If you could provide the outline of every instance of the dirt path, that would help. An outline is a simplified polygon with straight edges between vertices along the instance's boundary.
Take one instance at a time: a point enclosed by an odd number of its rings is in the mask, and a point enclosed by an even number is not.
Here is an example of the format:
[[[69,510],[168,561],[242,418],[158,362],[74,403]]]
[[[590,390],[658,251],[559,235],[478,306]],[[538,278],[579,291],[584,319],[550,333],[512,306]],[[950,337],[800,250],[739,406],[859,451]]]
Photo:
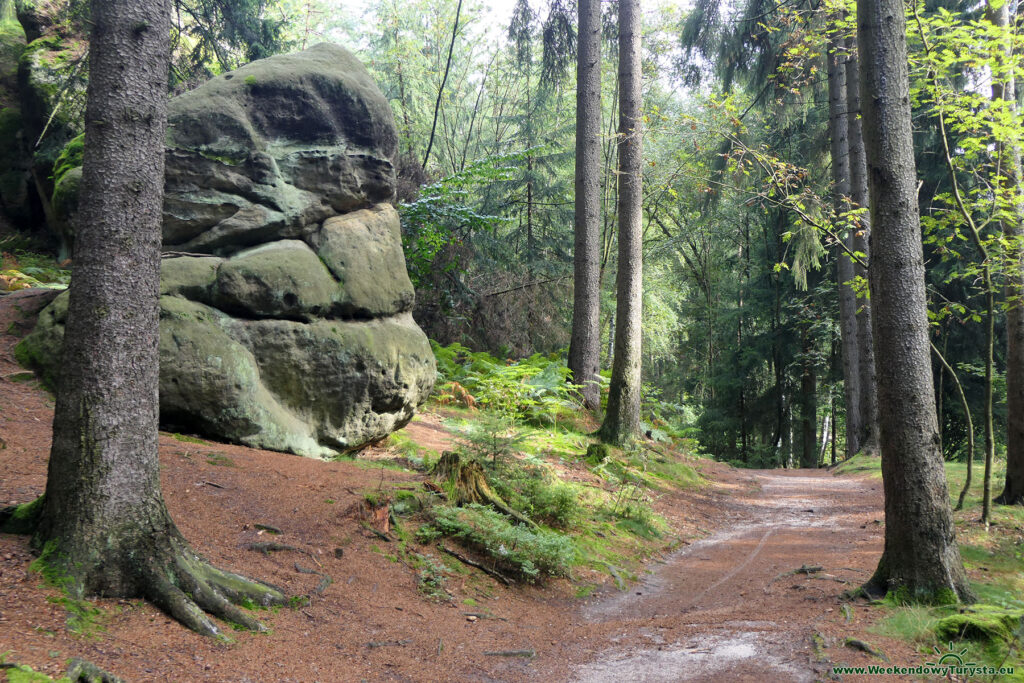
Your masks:
[[[388,454],[368,448],[357,462],[323,462],[212,442],[194,443],[165,433],[160,439],[162,486],[171,514],[194,547],[217,565],[281,585],[289,595],[311,595],[306,606],[262,614],[272,634],[234,633],[235,643],[222,645],[189,632],[141,601],[98,600],[103,616],[88,633],[72,633],[59,591],[45,586],[29,568],[33,555],[26,537],[0,535],[0,653],[53,675],[62,675],[67,657],[81,656],[134,682],[365,681],[807,681],[827,678],[830,663],[869,664],[877,661],[842,646],[844,636],[863,638],[878,614],[859,606],[847,617],[837,598],[841,591],[866,579],[881,552],[881,484],[878,480],[837,478],[826,472],[738,471],[707,460],[697,465],[714,484],[666,494],[656,504],[685,538],[718,530],[663,559],[646,579],[619,592],[612,583],[585,601],[574,597],[576,586],[562,579],[547,586],[503,588],[481,573],[449,576],[450,601],[432,602],[418,592],[417,568],[361,526],[357,511],[365,493],[389,486],[419,491],[422,475],[378,468],[373,461]],[[31,500],[44,490],[53,400],[10,358],[10,350],[46,297],[29,292],[0,298],[0,505]],[[435,415],[409,426],[407,435],[422,446],[444,451],[452,440]],[[263,555],[251,547],[265,538],[256,523],[283,530],[277,539],[295,550]],[[908,645],[869,635],[897,663],[915,663],[921,658]],[[788,573],[805,564],[821,565],[832,578]],[[487,656],[507,649],[535,652],[532,658]],[[325,574],[334,581],[319,594],[311,591]],[[413,552],[436,555],[430,547],[414,545]],[[814,647],[814,633],[825,647]],[[469,611],[494,617],[477,619]]]
[[[825,471],[756,471],[746,487],[738,486],[722,510],[728,521],[723,530],[678,551],[648,578],[628,591],[604,597],[583,608],[572,628],[575,642],[562,653],[564,659],[547,673],[554,679],[592,682],[714,680],[747,681],[814,681],[828,675],[830,654],[851,663],[860,658],[841,647],[841,636],[855,626],[856,615],[846,616],[836,595],[866,579],[880,552],[881,487],[879,480],[838,478]],[[814,633],[827,644],[840,643],[837,653],[814,648]],[[825,571],[810,575],[788,573],[805,565],[821,565]]]

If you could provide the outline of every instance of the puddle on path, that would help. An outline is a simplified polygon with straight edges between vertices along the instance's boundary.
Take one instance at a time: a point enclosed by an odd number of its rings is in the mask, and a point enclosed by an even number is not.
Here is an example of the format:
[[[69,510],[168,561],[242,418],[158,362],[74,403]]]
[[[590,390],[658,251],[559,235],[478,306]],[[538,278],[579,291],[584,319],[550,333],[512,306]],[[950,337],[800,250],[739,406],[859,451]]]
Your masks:
[[[657,649],[633,649],[607,652],[598,659],[575,669],[572,680],[581,683],[619,683],[623,681],[654,683],[695,680],[734,680],[735,667],[740,664],[744,675],[757,670],[768,680],[783,680],[798,683],[814,681],[816,676],[798,661],[788,661],[768,653],[777,649],[771,639],[773,634],[753,631],[741,631],[722,635],[705,635],[691,641]]]

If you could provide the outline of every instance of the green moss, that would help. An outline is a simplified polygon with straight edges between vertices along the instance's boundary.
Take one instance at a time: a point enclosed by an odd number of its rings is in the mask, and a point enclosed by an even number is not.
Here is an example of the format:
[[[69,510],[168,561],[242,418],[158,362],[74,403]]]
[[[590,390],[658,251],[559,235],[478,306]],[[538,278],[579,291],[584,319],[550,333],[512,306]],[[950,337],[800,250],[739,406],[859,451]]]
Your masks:
[[[202,150],[196,150],[203,158],[218,162],[230,166],[237,166],[243,163],[247,158],[244,154],[240,155],[218,154],[210,151]]]
[[[13,534],[30,534],[34,532],[40,515],[42,511],[45,496],[41,495],[33,501],[17,506],[11,516],[4,524],[0,525],[0,531]]]
[[[835,470],[835,475],[868,475],[874,478],[881,478],[881,458],[876,456],[872,456],[861,453],[858,454],[842,462]]]
[[[176,440],[181,442],[206,445],[208,443],[201,439],[194,437],[178,433],[174,433],[170,436]]]
[[[59,679],[55,679],[45,674],[33,670],[29,667],[24,665],[19,665],[14,668],[6,669],[6,681],[9,683],[72,683],[68,677],[63,677]]]
[[[217,453],[209,453],[206,457],[208,464],[216,466],[227,467],[237,467],[236,463],[229,457],[223,454]]]
[[[59,185],[64,176],[71,170],[82,166],[82,161],[84,153],[84,148],[85,134],[83,133],[69,140],[56,159],[54,166],[53,177],[55,185]]]
[[[941,642],[963,639],[981,641],[994,641],[1011,642],[1024,622],[1024,610],[1010,610],[998,606],[978,604],[965,608],[962,612],[942,618],[935,624],[934,631]]]
[[[924,588],[919,588],[912,591],[906,586],[900,586],[889,591],[885,598],[885,602],[896,606],[913,605],[939,606],[950,605],[955,605],[960,602],[955,592],[946,586],[931,590]]]
[[[611,455],[612,449],[609,445],[602,443],[595,443],[588,446],[586,453],[586,459],[589,464],[593,465],[597,465],[605,461]]]

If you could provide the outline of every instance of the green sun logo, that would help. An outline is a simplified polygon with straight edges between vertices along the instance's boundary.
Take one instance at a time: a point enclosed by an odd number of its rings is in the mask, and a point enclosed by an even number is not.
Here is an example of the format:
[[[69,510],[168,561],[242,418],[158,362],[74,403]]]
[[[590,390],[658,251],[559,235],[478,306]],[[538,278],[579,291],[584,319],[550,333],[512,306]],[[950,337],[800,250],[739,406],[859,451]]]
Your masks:
[[[946,666],[965,667],[976,666],[975,662],[965,662],[963,658],[968,652],[968,648],[965,647],[958,652],[953,650],[953,642],[948,642],[948,649],[944,652],[940,650],[937,646],[933,646],[933,652],[940,657],[934,662],[929,661],[924,663],[927,666]]]

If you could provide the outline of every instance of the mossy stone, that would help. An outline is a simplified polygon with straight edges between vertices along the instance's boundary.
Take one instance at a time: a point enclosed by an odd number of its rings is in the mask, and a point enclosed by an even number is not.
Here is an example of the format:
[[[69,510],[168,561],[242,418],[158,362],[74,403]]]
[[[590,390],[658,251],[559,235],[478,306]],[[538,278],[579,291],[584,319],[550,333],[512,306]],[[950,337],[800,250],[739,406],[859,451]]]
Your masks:
[[[585,460],[592,465],[597,465],[607,460],[611,453],[611,448],[609,445],[601,443],[595,443],[588,446]]]
[[[328,219],[309,240],[322,260],[342,284],[342,291],[335,310],[340,317],[374,317],[391,315],[410,310],[414,302],[414,290],[406,270],[400,235],[400,224],[398,214],[390,204],[381,204],[369,209],[361,210]]]
[[[212,289],[217,277],[218,268],[224,259],[216,257],[173,256],[161,259],[160,295],[178,296],[209,305],[212,301]]]
[[[339,297],[340,291],[338,283],[310,247],[300,240],[280,240],[244,251],[223,262],[219,267],[213,290],[214,304],[220,309],[241,314],[247,317],[296,319],[309,320],[326,313]]]
[[[1004,642],[1012,642],[1015,633],[1024,625],[1024,610],[1011,610],[992,605],[976,604],[964,608],[962,612],[945,617],[938,621],[934,628],[937,637],[942,643],[958,639]]]

